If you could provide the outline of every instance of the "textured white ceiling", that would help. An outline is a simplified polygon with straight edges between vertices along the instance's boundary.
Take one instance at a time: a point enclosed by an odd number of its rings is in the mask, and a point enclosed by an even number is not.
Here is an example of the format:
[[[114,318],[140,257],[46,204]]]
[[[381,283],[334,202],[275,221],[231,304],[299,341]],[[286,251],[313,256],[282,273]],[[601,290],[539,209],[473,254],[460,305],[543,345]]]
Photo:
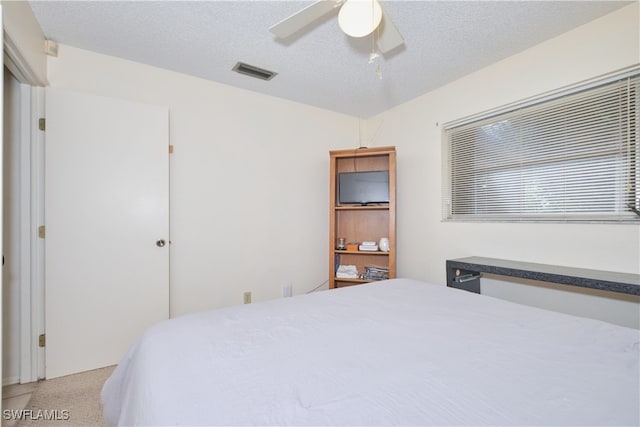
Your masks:
[[[352,39],[340,32],[335,13],[284,42],[276,39],[267,28],[313,2],[303,1],[30,1],[31,6],[47,38],[69,45],[176,71],[210,80],[363,118],[369,117],[414,98],[449,82],[631,3],[626,1],[380,1],[405,39],[405,45],[380,60],[382,81],[376,75],[374,65],[368,64],[372,38]],[[259,80],[230,71],[238,60],[277,72],[277,76],[270,81]]]

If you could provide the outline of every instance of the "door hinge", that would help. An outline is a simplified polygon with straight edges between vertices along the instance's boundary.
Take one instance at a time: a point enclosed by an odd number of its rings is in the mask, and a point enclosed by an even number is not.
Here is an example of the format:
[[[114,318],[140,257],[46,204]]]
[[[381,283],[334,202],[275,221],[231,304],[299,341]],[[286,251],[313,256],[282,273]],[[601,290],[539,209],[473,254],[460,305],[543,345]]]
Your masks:
[[[43,334],[39,335],[39,347],[45,347],[46,343],[46,334]]]
[[[39,238],[44,239],[46,234],[46,229],[44,225],[42,225],[38,227],[38,236]]]
[[[169,145],[169,154],[173,154],[174,150],[174,145]]]
[[[46,119],[44,118],[39,118],[38,125],[40,131],[45,131],[46,127]]]

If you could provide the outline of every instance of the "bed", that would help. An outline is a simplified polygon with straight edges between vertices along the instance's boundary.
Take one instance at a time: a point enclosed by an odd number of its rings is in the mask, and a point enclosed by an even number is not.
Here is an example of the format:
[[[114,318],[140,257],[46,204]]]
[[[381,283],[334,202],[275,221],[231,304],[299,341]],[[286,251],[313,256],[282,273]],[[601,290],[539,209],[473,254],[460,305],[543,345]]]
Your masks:
[[[567,425],[640,425],[640,331],[593,320],[538,309],[460,290],[408,279],[395,279],[379,282],[182,316],[152,326],[138,339],[104,385],[102,393],[103,411],[107,425],[295,425],[299,426],[450,425],[554,426]]]

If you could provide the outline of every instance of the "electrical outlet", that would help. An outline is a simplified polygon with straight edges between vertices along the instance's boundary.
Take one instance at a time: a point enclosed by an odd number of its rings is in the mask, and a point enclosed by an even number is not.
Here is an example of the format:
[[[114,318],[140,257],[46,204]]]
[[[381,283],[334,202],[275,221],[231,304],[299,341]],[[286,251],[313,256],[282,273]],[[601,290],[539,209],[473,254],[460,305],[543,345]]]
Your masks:
[[[282,288],[282,296],[285,297],[292,297],[292,284],[284,284]]]
[[[250,304],[251,302],[251,293],[252,292],[248,291],[243,293],[245,294],[243,295],[244,299],[244,304]]]

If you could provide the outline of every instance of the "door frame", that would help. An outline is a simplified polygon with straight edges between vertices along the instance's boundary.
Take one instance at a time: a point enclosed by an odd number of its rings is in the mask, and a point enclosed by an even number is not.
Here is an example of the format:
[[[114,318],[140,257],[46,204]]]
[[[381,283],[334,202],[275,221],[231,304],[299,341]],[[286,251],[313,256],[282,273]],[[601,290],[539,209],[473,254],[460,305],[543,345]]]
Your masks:
[[[21,211],[30,213],[20,219],[20,269],[20,354],[19,383],[33,382],[45,377],[45,349],[38,346],[38,336],[44,332],[44,241],[38,237],[38,227],[44,223],[44,133],[38,130],[39,117],[44,117],[44,88],[40,87],[41,83],[10,37],[3,30],[2,35],[3,57],[0,63],[8,68],[21,85],[20,96],[21,103],[20,122],[20,204]]]
[[[30,213],[22,218],[20,244],[21,248],[20,263],[21,286],[20,291],[21,310],[20,321],[20,383],[26,383],[45,378],[45,348],[39,346],[39,335],[45,333],[44,316],[44,239],[39,237],[39,226],[44,224],[44,133],[38,129],[39,118],[44,117],[44,88],[22,85],[21,138],[21,211]]]
[[[0,98],[2,98],[2,102],[0,105],[0,192],[2,196],[0,199],[0,225],[3,221],[3,206],[4,202],[3,181],[4,169],[3,171],[4,135],[4,113],[3,109],[4,105],[4,77],[0,82]],[[4,47],[4,33],[3,22],[4,17],[3,12],[3,6],[0,2],[0,41]],[[3,312],[2,307],[2,292],[0,292],[0,351],[2,347]],[[0,227],[0,256],[3,252],[3,227]],[[0,352],[0,378],[3,378],[2,368],[3,356],[1,351]],[[1,65],[4,73],[4,53],[0,60],[0,64]],[[3,285],[2,274],[0,274],[0,290],[3,290]],[[2,397],[2,387],[0,387],[0,400]]]

